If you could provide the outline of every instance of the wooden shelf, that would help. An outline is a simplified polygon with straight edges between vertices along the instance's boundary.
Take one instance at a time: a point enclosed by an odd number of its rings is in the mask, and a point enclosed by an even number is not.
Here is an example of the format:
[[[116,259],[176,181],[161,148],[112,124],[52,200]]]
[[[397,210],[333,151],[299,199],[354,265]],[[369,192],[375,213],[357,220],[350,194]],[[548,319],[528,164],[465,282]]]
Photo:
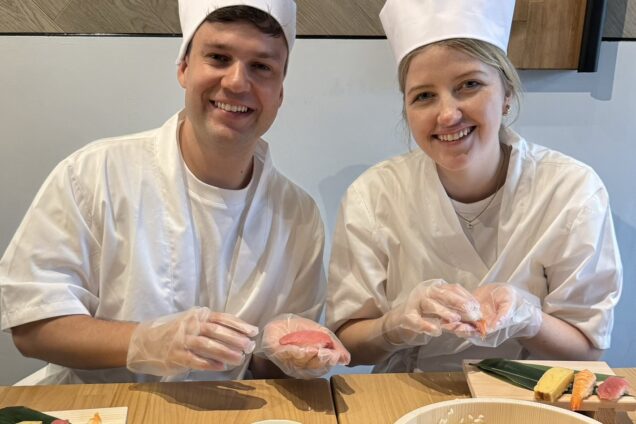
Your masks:
[[[98,8],[93,0],[5,0],[0,3],[0,33],[133,34],[180,34],[177,0],[115,0],[108,2],[100,2]],[[598,11],[604,11],[605,0],[517,0],[509,50],[509,54],[514,64],[521,69],[581,69],[581,58],[585,62],[595,64],[602,23]],[[384,36],[378,15],[385,0],[298,0],[298,36],[303,37],[380,37]],[[585,15],[593,6],[597,12]]]
[[[578,65],[584,24],[585,20],[586,0],[517,0],[508,53],[515,66],[522,69],[577,69]]]

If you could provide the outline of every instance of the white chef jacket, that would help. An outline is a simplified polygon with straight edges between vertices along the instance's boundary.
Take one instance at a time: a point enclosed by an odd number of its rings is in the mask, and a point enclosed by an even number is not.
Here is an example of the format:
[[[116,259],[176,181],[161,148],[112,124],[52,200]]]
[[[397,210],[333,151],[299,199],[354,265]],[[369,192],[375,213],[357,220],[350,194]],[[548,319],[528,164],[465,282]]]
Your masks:
[[[201,256],[199,235],[191,213],[185,165],[181,158],[177,138],[177,129],[184,116],[179,112],[158,129],[137,134],[97,141],[72,154],[55,168],[44,183],[0,262],[1,326],[3,330],[26,323],[58,316],[82,314],[108,320],[143,321],[201,306],[199,302],[201,270],[208,261],[231,262],[232,248],[215,256]],[[325,279],[322,261],[324,230],[318,208],[310,197],[273,167],[266,142],[260,140],[254,158],[261,163],[260,174],[250,184],[256,184],[239,241],[232,281],[222,279],[212,283],[222,287],[214,292],[216,305],[225,305],[223,310],[261,328],[270,320],[281,313],[294,313],[318,320],[324,299]],[[158,378],[131,374],[126,368],[90,371],[50,365],[48,382],[149,381]],[[246,365],[224,373],[192,373],[184,379],[242,379]]]
[[[412,289],[422,281],[439,278],[451,283],[459,283],[471,292],[480,285],[495,282],[505,282],[530,292],[541,300],[543,311],[576,326],[599,349],[608,349],[613,322],[613,310],[619,299],[622,285],[622,269],[606,189],[600,179],[591,168],[563,154],[527,142],[511,130],[505,130],[502,141],[512,147],[507,177],[502,194],[494,264],[488,268],[466,237],[452,204],[439,179],[434,161],[420,149],[378,164],[367,171],[350,186],[342,201],[333,241],[328,282],[326,324],[334,331],[348,320],[379,317],[403,302]],[[459,369],[462,359],[493,357],[522,358],[528,354],[516,340],[510,340],[495,348],[478,347],[451,334],[444,333],[423,346],[399,351],[375,367],[375,371],[398,371]]]

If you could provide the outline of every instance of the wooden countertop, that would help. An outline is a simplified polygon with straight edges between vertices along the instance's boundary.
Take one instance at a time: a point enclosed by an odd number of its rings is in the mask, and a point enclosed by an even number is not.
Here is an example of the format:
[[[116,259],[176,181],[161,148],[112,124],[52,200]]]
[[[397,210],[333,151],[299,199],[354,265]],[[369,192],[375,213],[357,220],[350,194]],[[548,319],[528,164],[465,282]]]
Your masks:
[[[365,374],[338,375],[331,377],[331,385],[325,379],[301,380],[253,380],[222,382],[201,382],[126,384],[96,384],[18,387],[0,387],[0,407],[22,405],[43,411],[128,406],[128,423],[247,423],[269,419],[288,419],[307,424],[356,424],[391,423],[407,413],[422,406],[441,401],[471,397],[463,372],[438,372],[433,373]],[[610,417],[614,424],[636,424],[636,412],[620,412]],[[636,389],[636,368],[614,369],[616,374],[627,378],[632,387]],[[611,422],[603,418],[595,417],[604,422]]]
[[[338,375],[331,378],[331,383],[339,424],[353,424],[392,423],[406,413],[425,405],[446,400],[470,397],[470,392],[463,373],[459,372],[440,372],[434,373],[363,374]]]
[[[435,373],[377,374],[340,375],[332,377],[331,383],[339,424],[375,423],[382,424],[391,423],[412,410],[436,402],[470,397],[470,391],[462,372],[439,372]],[[615,417],[615,424],[636,424],[636,412],[618,412]],[[636,368],[628,369],[613,369],[615,373],[628,379],[632,388],[636,388]],[[596,417],[604,422],[610,422],[602,417]]]
[[[128,406],[128,424],[141,423],[248,423],[268,419],[286,419],[298,421],[304,424],[335,424],[337,420],[328,381],[324,379],[302,380],[282,380],[254,380],[223,382],[198,382],[126,384],[96,384],[18,387],[0,387],[0,407],[21,405],[42,411],[79,409]]]
[[[613,370],[616,375],[624,377],[627,379],[630,385],[631,389],[630,393],[634,396],[636,396],[636,368],[614,368]],[[627,413],[617,414],[616,424],[627,423],[636,423],[636,411],[632,411]]]

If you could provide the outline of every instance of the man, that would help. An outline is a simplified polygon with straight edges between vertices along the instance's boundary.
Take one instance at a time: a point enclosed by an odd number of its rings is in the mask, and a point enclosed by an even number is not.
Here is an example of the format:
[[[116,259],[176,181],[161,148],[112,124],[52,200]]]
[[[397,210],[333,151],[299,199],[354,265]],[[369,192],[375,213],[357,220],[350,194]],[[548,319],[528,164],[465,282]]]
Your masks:
[[[61,162],[44,183],[0,263],[0,295],[2,303],[2,330],[11,330],[15,344],[24,355],[50,361],[45,382],[81,382],[243,378],[248,368],[256,378],[281,374],[266,359],[251,355],[259,329],[281,313],[299,314],[316,321],[324,298],[324,275],[322,267],[323,225],[313,200],[273,168],[266,143],[260,139],[273,122],[283,99],[283,82],[295,34],[295,4],[293,0],[179,0],[183,40],[178,59],[178,79],[185,92],[185,108],[156,130],[92,143]]]

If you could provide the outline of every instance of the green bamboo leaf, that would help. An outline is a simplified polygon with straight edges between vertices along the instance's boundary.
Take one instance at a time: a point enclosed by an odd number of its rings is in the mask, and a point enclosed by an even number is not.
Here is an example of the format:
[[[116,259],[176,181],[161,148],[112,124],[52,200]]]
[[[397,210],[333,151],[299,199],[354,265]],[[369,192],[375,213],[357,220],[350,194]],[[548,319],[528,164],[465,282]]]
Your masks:
[[[16,406],[12,407],[6,407],[0,410],[0,424],[12,424],[23,421],[41,421],[45,424],[49,424],[58,418],[53,417],[23,406]]]
[[[513,361],[506,360],[501,358],[487,358],[473,365],[486,372],[498,376],[502,379],[520,387],[530,390],[533,390],[538,381],[545,371],[534,368],[528,367],[523,364]]]
[[[508,360],[500,358],[488,358],[472,365],[476,366],[481,370],[490,374],[502,380],[532,391],[545,371],[552,367],[543,365],[533,364],[526,364],[515,361]],[[609,375],[603,374],[595,374],[598,381],[603,381],[609,377]],[[571,387],[564,393],[571,393]]]
[[[532,391],[537,383],[533,380],[529,379],[516,375],[503,373],[499,370],[497,371],[491,371],[495,377],[501,380]]]
[[[524,365],[535,368],[545,371],[551,367],[543,365],[535,364],[522,364]],[[610,375],[603,374],[599,373],[594,373],[598,382],[601,382],[607,379]],[[574,370],[575,374],[578,373],[578,370]]]

